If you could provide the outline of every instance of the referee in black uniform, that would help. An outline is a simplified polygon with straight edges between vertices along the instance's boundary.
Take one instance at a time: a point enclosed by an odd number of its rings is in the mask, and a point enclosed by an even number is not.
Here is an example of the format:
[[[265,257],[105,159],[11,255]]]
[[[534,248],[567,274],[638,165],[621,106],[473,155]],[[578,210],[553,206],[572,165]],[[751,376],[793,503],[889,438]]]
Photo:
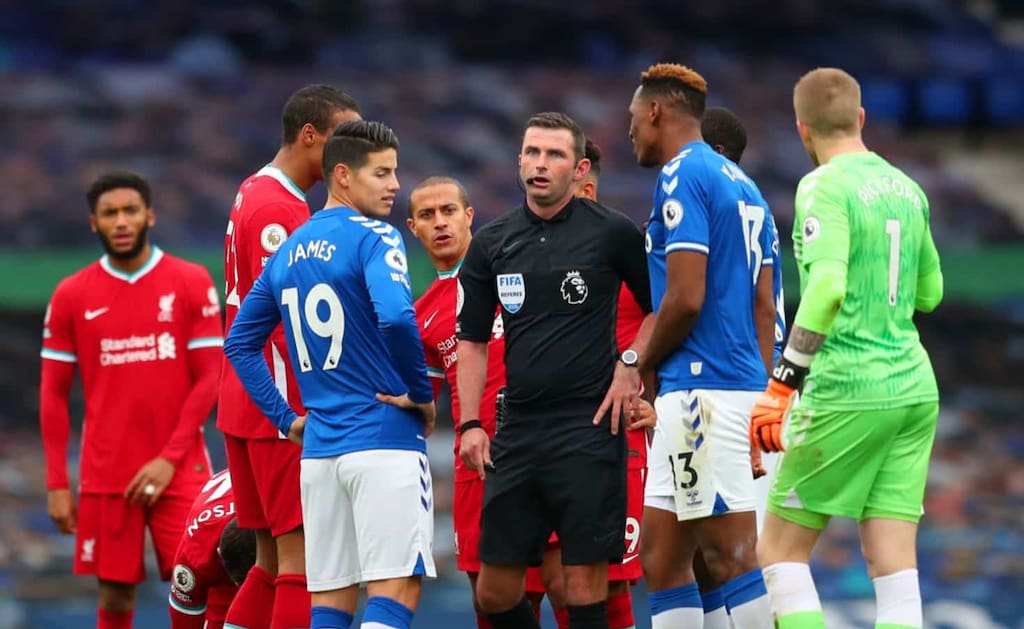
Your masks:
[[[640,381],[636,368],[637,351],[645,343],[654,317],[647,318],[632,351],[617,354],[615,328],[618,291],[623,280],[647,314],[651,309],[643,233],[626,216],[595,202],[574,197],[575,186],[590,170],[584,155],[585,136],[578,124],[563,113],[540,113],[528,120],[519,157],[520,177],[526,188],[526,202],[483,227],[474,237],[459,273],[457,383],[461,405],[462,458],[470,467],[487,473],[479,553],[483,563],[477,585],[477,599],[496,629],[540,627],[523,593],[526,566],[539,564],[551,531],[557,532],[561,544],[571,628],[607,628],[607,563],[621,561],[626,503],[626,448],[619,420],[630,421]],[[478,420],[487,362],[487,347],[498,305],[504,322],[507,416],[492,445]]]

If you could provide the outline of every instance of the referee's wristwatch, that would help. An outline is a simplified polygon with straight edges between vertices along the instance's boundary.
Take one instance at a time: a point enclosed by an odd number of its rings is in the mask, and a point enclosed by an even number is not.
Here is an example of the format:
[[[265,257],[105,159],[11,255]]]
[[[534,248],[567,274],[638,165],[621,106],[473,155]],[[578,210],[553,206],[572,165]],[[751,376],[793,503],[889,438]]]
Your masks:
[[[638,367],[638,353],[632,349],[627,349],[620,354],[619,359],[626,367]]]

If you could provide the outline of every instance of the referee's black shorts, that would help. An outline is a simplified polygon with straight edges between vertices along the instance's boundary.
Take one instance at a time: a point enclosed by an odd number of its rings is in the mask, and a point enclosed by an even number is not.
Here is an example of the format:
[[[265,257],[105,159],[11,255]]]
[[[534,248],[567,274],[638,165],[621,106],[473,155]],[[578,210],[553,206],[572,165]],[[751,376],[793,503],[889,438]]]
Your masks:
[[[599,452],[578,450],[559,455],[534,446],[502,447],[496,442],[492,450],[494,469],[489,471],[485,485],[480,546],[479,550],[481,561],[498,565],[540,565],[551,531],[558,533],[564,565],[585,565],[605,562],[620,563],[625,549],[624,538],[627,499],[626,463],[624,439],[615,438]]]

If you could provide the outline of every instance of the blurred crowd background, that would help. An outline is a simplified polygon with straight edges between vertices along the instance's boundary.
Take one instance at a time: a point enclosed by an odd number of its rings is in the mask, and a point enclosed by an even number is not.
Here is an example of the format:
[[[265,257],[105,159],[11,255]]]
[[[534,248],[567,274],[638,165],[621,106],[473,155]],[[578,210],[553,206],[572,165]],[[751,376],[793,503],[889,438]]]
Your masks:
[[[943,403],[920,542],[922,590],[930,624],[954,627],[1024,627],[1024,426],[1020,411],[1024,404],[1024,282],[1024,2],[988,0],[777,0],[769,4],[722,0],[711,3],[594,0],[570,5],[532,0],[221,1],[51,0],[42,3],[0,2],[0,137],[0,317],[0,627],[87,627],[95,606],[92,580],[71,576],[73,538],[57,535],[45,512],[44,468],[37,416],[39,331],[46,300],[59,278],[98,257],[100,248],[88,228],[84,186],[107,167],[132,167],[152,179],[158,222],[152,238],[167,250],[208,263],[218,277],[224,229],[238,183],[272,157],[280,141],[280,109],[289,93],[309,82],[332,83],[356,97],[366,117],[388,122],[401,138],[399,176],[406,190],[427,175],[447,174],[465,182],[480,225],[522,200],[516,181],[516,156],[523,123],[532,112],[560,109],[575,117],[604,150],[601,200],[642,221],[649,212],[654,173],[635,166],[627,134],[629,101],[641,71],[653,62],[672,61],[691,65],[709,80],[709,103],[733,109],[747,125],[749,146],[742,164],[761,186],[788,245],[795,184],[812,167],[793,128],[791,89],[798,76],[819,65],[839,65],[863,83],[868,144],[918,181],[930,197],[933,232],[946,269],[947,302],[919,324],[939,376]],[[813,566],[832,627],[870,626],[873,592],[858,553],[855,525],[836,522],[820,547]],[[466,585],[454,568],[450,522],[451,432],[440,432],[431,439],[438,512],[436,549],[443,576],[425,595],[418,627],[472,626]],[[151,581],[142,592],[137,626],[166,626],[166,586]],[[407,234],[417,295],[431,281],[430,265]],[[207,433],[214,462],[223,467],[223,444],[210,423]],[[799,295],[786,257],[790,315]],[[402,195],[393,219],[401,226],[407,209]],[[309,195],[314,210],[323,205],[323,187]]]

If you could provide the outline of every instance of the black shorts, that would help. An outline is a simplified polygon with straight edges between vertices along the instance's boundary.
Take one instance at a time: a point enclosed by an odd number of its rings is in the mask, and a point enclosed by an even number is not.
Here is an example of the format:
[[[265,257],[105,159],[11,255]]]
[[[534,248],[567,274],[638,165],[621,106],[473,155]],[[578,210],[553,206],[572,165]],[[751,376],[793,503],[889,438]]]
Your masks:
[[[575,451],[562,455],[544,452],[544,448],[516,448],[494,452],[494,469],[489,471],[485,485],[479,553],[482,562],[499,565],[540,565],[551,531],[558,533],[564,565],[586,565],[605,562],[620,563],[624,550],[623,540],[627,501],[626,464],[624,439],[615,439],[615,446],[600,453]]]

